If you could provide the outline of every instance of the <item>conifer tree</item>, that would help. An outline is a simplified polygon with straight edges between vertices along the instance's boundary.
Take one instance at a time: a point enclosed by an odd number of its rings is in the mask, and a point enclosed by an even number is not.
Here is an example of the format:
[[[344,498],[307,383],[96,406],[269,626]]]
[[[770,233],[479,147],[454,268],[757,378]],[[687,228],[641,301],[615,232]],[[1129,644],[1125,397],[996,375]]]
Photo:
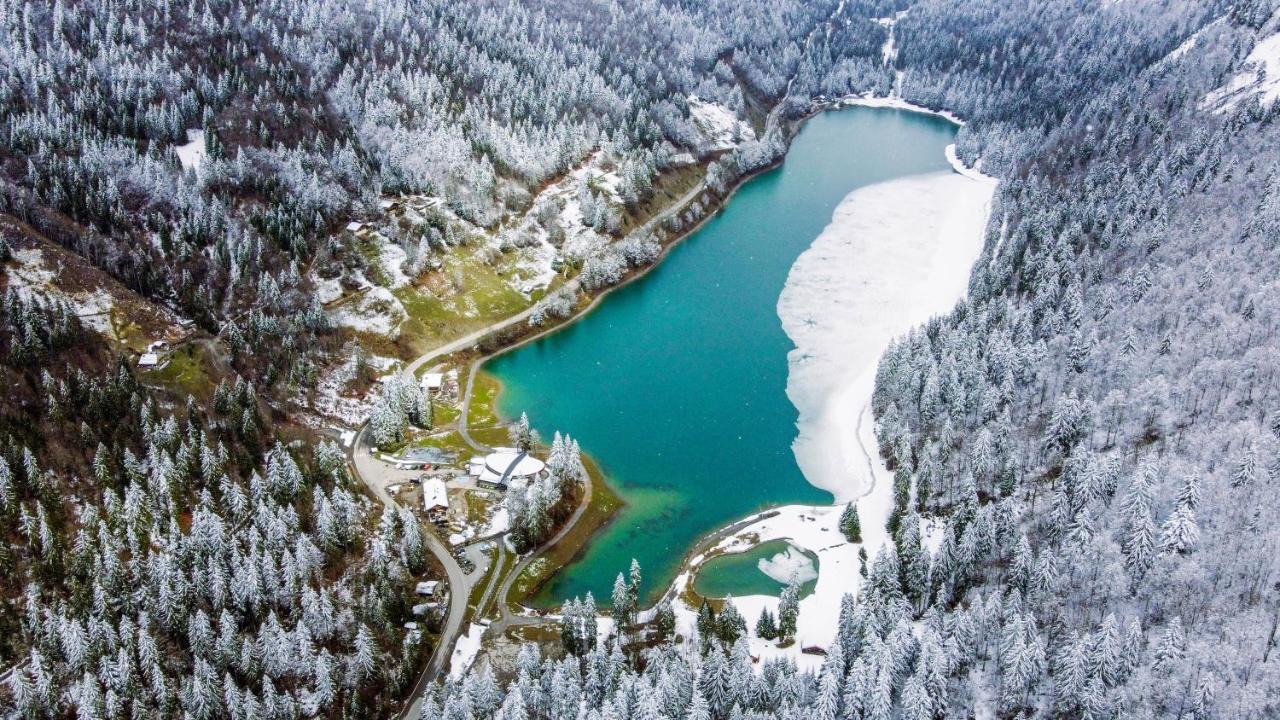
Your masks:
[[[793,580],[782,592],[779,603],[778,622],[779,637],[783,639],[791,638],[796,633],[799,610],[799,589]]]
[[[773,640],[778,637],[778,630],[775,618],[769,608],[766,607],[762,609],[755,628],[756,635],[762,639]]]
[[[855,503],[850,502],[846,506],[840,517],[839,524],[840,530],[848,542],[853,543],[858,543],[862,542],[860,521]]]

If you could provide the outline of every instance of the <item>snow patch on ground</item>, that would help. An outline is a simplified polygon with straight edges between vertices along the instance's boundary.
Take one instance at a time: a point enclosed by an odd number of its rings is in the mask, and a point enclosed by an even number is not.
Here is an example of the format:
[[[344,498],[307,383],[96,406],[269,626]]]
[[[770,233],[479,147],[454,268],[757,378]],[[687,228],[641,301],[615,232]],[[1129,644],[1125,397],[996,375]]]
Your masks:
[[[1258,41],[1243,63],[1242,70],[1220,87],[1208,93],[1202,102],[1202,107],[1221,113],[1227,112],[1242,102],[1257,97],[1265,107],[1280,99],[1280,33],[1276,33]]]
[[[374,234],[373,238],[377,245],[379,266],[391,289],[396,289],[407,286],[412,280],[403,270],[407,257],[406,251],[380,234]]]
[[[45,266],[42,251],[37,248],[29,248],[14,251],[11,255],[16,264],[6,268],[9,280],[9,286],[14,288],[25,297],[29,297],[33,295],[42,296],[47,293],[48,287],[55,277],[55,273]]]
[[[114,331],[111,322],[111,313],[115,306],[115,301],[111,294],[102,288],[81,292],[66,292],[54,283],[59,273],[46,265],[43,251],[39,248],[25,248],[14,251],[12,255],[13,263],[5,268],[8,286],[13,289],[22,297],[29,300],[34,298],[44,302],[55,300],[69,303],[86,326],[106,336],[114,336]]]
[[[845,502],[868,491],[875,443],[863,447],[856,440],[871,397],[878,360],[891,341],[932,316],[949,310],[964,293],[972,264],[979,255],[994,182],[950,173],[935,173],[891,181],[855,190],[839,204],[829,225],[793,265],[777,305],[784,330],[797,347],[789,353],[788,396],[799,411],[798,436],[792,445],[800,467],[811,484],[834,493],[837,502]]]
[[[189,170],[198,170],[206,156],[204,130],[187,130],[186,133],[188,142],[183,145],[176,146],[175,150],[183,168]]]
[[[907,10],[902,10],[891,16],[877,19],[875,20],[889,32],[881,50],[882,65],[892,65],[896,60],[898,53],[895,36],[895,24],[907,14]]]
[[[1157,63],[1158,66],[1174,62],[1185,56],[1195,47],[1199,40],[1207,31],[1223,22],[1225,18],[1218,18],[1203,27],[1188,38]]]
[[[731,149],[743,141],[755,139],[755,133],[749,124],[739,118],[728,108],[720,104],[703,101],[695,95],[689,95],[688,100],[691,122],[702,137],[700,148],[705,151],[715,151]]]
[[[461,678],[474,662],[481,649],[481,641],[487,627],[473,622],[468,628],[466,633],[457,640],[450,658],[449,673],[450,679],[457,680]]]
[[[103,335],[111,335],[115,332],[111,322],[111,313],[115,306],[115,301],[107,291],[102,289],[98,289],[92,292],[76,294],[71,301],[77,306],[78,314],[82,322],[92,329]]]
[[[528,295],[536,290],[548,287],[558,274],[553,265],[558,251],[549,243],[543,242],[534,246],[520,249],[517,267],[523,278],[516,283],[515,289],[523,294]]]
[[[407,313],[401,303],[388,289],[381,287],[372,287],[340,306],[329,311],[330,318],[337,325],[350,328],[356,331],[385,336],[391,339],[399,338],[401,324],[407,319]]]
[[[314,288],[314,295],[319,303],[323,304],[327,304],[336,300],[342,297],[343,291],[339,278],[326,279],[313,275],[312,279]]]
[[[771,557],[762,559],[757,564],[758,569],[767,576],[782,584],[794,583],[798,585],[802,585],[818,577],[818,570],[813,561],[801,551],[793,546],[789,546],[786,550]]]
[[[489,536],[507,532],[510,528],[510,515],[508,509],[505,504],[495,511],[485,527],[482,531],[482,536]]]
[[[356,358],[353,353],[343,362],[335,365],[320,373],[310,407],[319,415],[346,428],[357,428],[365,421],[371,412],[373,395],[365,397],[353,397],[345,395],[348,384],[356,377]],[[317,425],[326,426],[331,422],[317,420]],[[344,439],[344,445],[350,443]]]

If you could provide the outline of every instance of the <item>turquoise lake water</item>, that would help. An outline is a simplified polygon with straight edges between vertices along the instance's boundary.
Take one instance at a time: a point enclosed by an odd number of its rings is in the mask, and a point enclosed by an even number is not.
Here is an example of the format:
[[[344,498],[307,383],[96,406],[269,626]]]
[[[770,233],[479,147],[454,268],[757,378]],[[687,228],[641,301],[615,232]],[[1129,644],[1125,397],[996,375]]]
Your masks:
[[[607,603],[615,575],[637,558],[643,569],[645,599],[652,602],[671,582],[686,551],[704,534],[769,505],[831,502],[831,496],[806,482],[791,451],[797,412],[786,397],[787,353],[794,348],[777,319],[776,304],[792,264],[828,224],[835,207],[851,190],[885,180],[948,169],[943,148],[954,140],[955,126],[937,117],[892,109],[850,108],[813,117],[795,139],[783,166],[746,182],[723,211],[677,247],[647,276],[610,294],[592,313],[562,330],[492,361],[487,367],[505,384],[498,408],[508,418],[525,411],[545,438],[555,429],[572,434],[600,464],[626,504],[612,523],[594,537],[585,552],[544,586],[534,604],[549,606],[591,590],[599,604]]]

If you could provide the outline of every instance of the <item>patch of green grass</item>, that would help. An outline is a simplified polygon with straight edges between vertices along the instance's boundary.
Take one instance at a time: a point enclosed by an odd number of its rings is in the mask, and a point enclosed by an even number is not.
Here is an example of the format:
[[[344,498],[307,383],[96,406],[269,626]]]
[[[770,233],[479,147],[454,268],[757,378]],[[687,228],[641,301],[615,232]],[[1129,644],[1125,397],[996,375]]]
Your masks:
[[[478,245],[454,248],[443,260],[442,267],[423,276],[415,284],[393,291],[406,310],[408,318],[401,328],[402,335],[416,347],[426,350],[529,308],[536,298],[527,297],[515,289],[520,273],[514,253],[505,253],[492,257],[486,254],[493,251]]]
[[[458,420],[460,416],[460,408],[454,405],[433,402],[432,403],[432,412],[433,424],[437,427],[442,427],[454,425]]]
[[[469,491],[464,494],[467,510],[467,522],[472,525],[480,525],[488,521],[490,510],[494,503],[494,499],[488,491],[475,491]]]
[[[409,443],[413,447],[431,447],[453,452],[459,453],[459,457],[466,457],[474,453],[471,447],[467,444],[458,431],[450,430],[420,437]]]
[[[501,382],[493,374],[480,370],[475,376],[472,389],[471,403],[468,415],[468,425],[470,429],[493,427],[503,424],[497,413],[496,404],[501,388]]]
[[[214,384],[204,365],[202,351],[195,344],[187,344],[171,353],[165,365],[148,373],[146,377],[184,395],[189,394],[199,398],[209,396],[212,392]]]
[[[510,437],[505,427],[496,427],[492,428],[472,429],[469,432],[472,439],[478,443],[492,447],[504,447],[510,445]]]

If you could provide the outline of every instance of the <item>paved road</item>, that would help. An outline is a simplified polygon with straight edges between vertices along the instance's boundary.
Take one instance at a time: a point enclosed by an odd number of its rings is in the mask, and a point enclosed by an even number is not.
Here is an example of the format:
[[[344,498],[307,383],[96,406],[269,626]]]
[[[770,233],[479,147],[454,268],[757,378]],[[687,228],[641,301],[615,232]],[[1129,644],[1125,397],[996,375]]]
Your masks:
[[[583,497],[574,512],[558,533],[533,552],[523,557],[504,578],[497,595],[499,615],[499,620],[491,626],[495,636],[500,634],[509,626],[515,624],[528,624],[532,619],[512,615],[510,611],[509,592],[516,578],[535,560],[545,551],[559,542],[575,527],[590,504],[593,492],[593,482],[588,474],[584,481]]]
[[[466,575],[451,554],[447,546],[435,533],[433,528],[423,526],[423,534],[426,547],[445,569],[450,595],[449,603],[438,642],[424,672],[418,679],[406,703],[402,717],[416,719],[420,711],[422,694],[429,682],[441,674],[452,652],[452,648],[461,630],[471,586]],[[357,478],[386,506],[398,507],[396,500],[386,491],[384,479],[391,473],[402,473],[407,477],[413,474],[395,470],[372,455],[372,448],[367,442],[367,423],[358,430],[352,445],[350,459]]]
[[[491,448],[474,440],[469,433],[468,426],[469,411],[473,390],[475,376],[480,366],[488,358],[481,358],[472,362],[468,370],[458,423],[458,430],[461,438],[471,447],[480,452],[490,452]]]

